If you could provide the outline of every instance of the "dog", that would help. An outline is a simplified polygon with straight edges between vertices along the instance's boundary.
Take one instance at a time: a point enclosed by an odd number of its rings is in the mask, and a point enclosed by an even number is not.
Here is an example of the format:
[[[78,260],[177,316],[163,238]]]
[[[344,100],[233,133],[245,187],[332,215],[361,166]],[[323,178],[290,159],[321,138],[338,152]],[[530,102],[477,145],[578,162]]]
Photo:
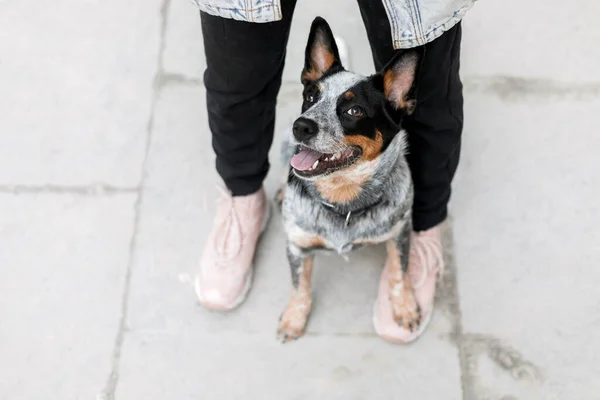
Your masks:
[[[318,16],[312,23],[305,54],[305,63],[302,73],[303,95],[302,114],[293,124],[292,132],[283,147],[283,156],[290,168],[282,195],[282,212],[287,241],[287,256],[291,269],[293,292],[279,322],[278,337],[283,343],[301,337],[305,331],[312,304],[311,283],[314,255],[317,250],[334,251],[342,255],[361,246],[386,242],[392,308],[395,322],[413,332],[421,325],[421,313],[407,273],[410,244],[413,187],[410,171],[405,157],[406,137],[400,126],[404,117],[412,113],[415,107],[415,81],[423,51],[413,49],[398,52],[382,71],[367,77],[345,70],[341,63],[333,33],[325,20]]]

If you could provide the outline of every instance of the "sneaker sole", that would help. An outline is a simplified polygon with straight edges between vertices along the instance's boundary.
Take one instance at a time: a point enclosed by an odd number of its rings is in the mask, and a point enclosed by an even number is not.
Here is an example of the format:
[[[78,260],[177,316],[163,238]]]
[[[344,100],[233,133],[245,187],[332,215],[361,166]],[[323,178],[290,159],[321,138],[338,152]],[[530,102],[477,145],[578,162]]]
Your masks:
[[[202,294],[199,277],[196,277],[194,286],[196,294],[200,303],[205,307],[219,311],[230,311],[238,307],[246,298],[252,285],[254,269],[254,263],[252,263],[244,283],[242,290],[232,303],[224,305],[211,303],[204,300]],[[271,206],[269,201],[266,201],[265,212],[265,216],[262,223],[260,233],[257,239],[257,245],[267,227],[271,217]]]
[[[386,341],[395,344],[408,344],[413,342],[418,339],[427,328],[431,320],[432,316],[434,312],[434,308],[432,308],[432,311],[425,317],[417,331],[413,333],[406,339],[402,339],[386,334],[382,333],[379,321],[377,317],[377,313],[378,303],[376,302],[374,307],[372,320],[375,331],[377,335]]]

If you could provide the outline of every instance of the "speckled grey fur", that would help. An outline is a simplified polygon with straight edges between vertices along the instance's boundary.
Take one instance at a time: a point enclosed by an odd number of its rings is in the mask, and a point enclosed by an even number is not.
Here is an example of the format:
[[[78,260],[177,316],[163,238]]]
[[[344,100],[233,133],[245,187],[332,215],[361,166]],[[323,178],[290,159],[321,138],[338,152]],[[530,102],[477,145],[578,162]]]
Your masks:
[[[409,240],[411,229],[411,212],[413,197],[413,189],[410,172],[405,156],[405,132],[401,131],[397,134],[384,152],[367,166],[372,175],[363,186],[357,198],[346,204],[335,204],[335,211],[327,207],[315,185],[319,178],[311,179],[304,179],[295,176],[287,182],[282,209],[285,229],[289,237],[300,232],[325,238],[327,249],[343,254],[357,247],[355,243],[361,241],[378,242],[392,239],[402,257],[402,267],[404,271],[407,267],[406,257],[409,250]],[[340,94],[364,78],[350,72],[342,72],[325,79],[321,99],[301,116],[318,122],[320,133],[311,141],[310,146],[324,153],[330,153],[343,148],[343,131],[335,111],[335,103]],[[315,248],[301,248],[288,241],[288,255],[292,256],[291,264],[293,283],[297,282],[297,272],[298,258],[309,255]],[[291,132],[282,149],[282,156],[289,167],[289,161],[298,145]],[[356,210],[363,210],[367,206],[367,211],[350,219],[347,227],[344,214]],[[344,169],[337,174],[344,173]]]
[[[332,153],[343,148],[340,145],[344,137],[344,131],[339,119],[336,114],[336,106],[338,98],[347,90],[365,78],[357,74],[346,71],[342,71],[324,79],[321,83],[322,86],[321,95],[317,102],[305,112],[302,116],[317,123],[320,132],[312,139],[306,142],[306,145],[318,151],[325,153]]]

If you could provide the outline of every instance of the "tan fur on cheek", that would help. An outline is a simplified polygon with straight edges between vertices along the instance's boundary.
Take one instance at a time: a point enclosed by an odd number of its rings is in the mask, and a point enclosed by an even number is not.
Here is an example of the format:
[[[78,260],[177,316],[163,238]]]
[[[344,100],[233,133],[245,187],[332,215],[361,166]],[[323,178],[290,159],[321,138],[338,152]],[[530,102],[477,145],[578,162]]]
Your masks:
[[[382,150],[383,146],[383,138],[381,132],[377,130],[375,140],[362,135],[351,135],[345,136],[344,141],[346,145],[351,146],[356,146],[362,148],[362,154],[361,159],[365,161],[370,161],[376,158],[381,155]]]

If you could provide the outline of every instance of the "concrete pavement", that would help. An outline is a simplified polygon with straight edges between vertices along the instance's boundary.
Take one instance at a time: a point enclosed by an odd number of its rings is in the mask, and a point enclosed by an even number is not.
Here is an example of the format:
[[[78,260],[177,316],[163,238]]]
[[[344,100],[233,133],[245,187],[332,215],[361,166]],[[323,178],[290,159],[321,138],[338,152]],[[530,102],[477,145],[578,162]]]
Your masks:
[[[597,335],[600,331],[599,256],[600,189],[597,124],[600,111],[600,30],[594,25],[600,6],[588,0],[567,9],[542,1],[479,1],[464,21],[462,74],[465,86],[465,127],[462,157],[445,234],[447,267],[438,298],[438,309],[426,334],[412,346],[391,346],[378,339],[371,326],[371,313],[383,256],[381,247],[359,250],[348,263],[333,256],[316,260],[314,309],[306,337],[285,346],[275,340],[277,320],[291,290],[278,214],[259,247],[254,286],[245,305],[231,314],[213,313],[198,307],[191,283],[214,206],[216,176],[206,120],[202,73],[204,62],[197,11],[185,0],[55,2],[47,9],[35,1],[0,1],[0,333],[0,399],[405,399],[530,400],[600,399]],[[353,70],[371,73],[370,53],[357,6],[340,1],[308,1],[298,3],[278,110],[278,137],[298,110],[301,90],[298,81],[309,23],[316,14],[323,15],[347,42]],[[276,144],[272,150],[273,170],[265,185],[273,195],[278,181]]]

